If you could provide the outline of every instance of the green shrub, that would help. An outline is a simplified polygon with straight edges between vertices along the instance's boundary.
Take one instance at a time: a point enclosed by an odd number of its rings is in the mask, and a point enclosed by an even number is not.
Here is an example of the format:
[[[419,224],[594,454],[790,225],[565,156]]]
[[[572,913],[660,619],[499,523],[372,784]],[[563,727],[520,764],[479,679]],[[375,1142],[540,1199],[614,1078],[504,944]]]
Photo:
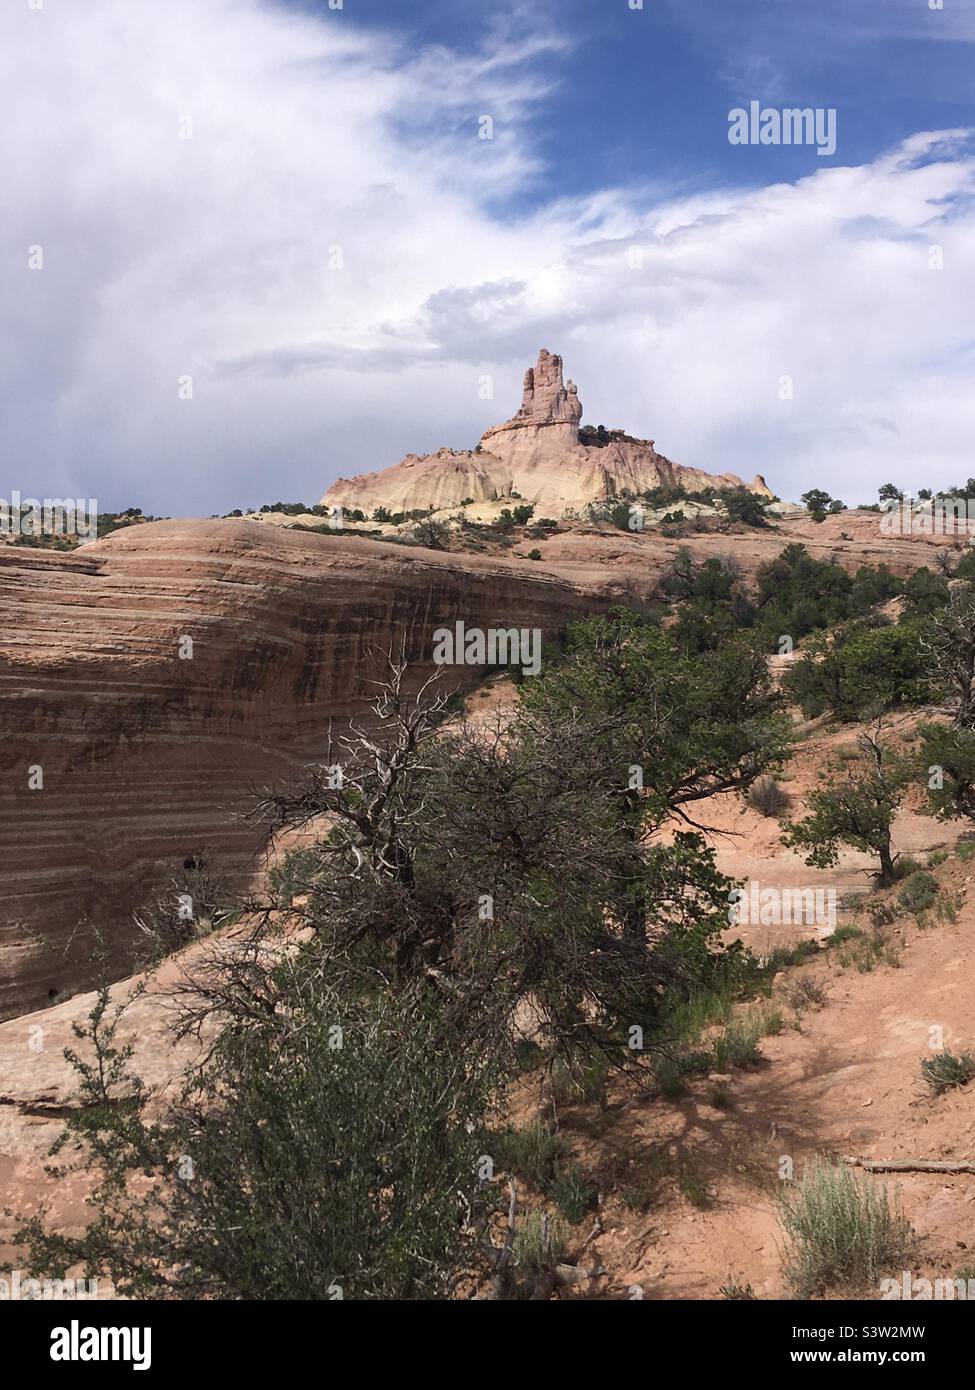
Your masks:
[[[62,1142],[83,1141],[98,1159],[91,1201],[97,1217],[78,1239],[47,1232],[37,1216],[16,1233],[33,1273],[63,1278],[65,1267],[77,1263],[110,1277],[120,1295],[136,1298],[329,1299],[334,1285],[352,1299],[436,1300],[449,1297],[458,1270],[478,1258],[473,1235],[459,1216],[465,1209],[474,1220],[486,1201],[477,1173],[487,1077],[449,1046],[427,990],[393,992],[378,978],[358,995],[342,980],[330,979],[313,942],[260,975],[261,999],[277,1005],[246,1029],[228,1029],[163,1118],[142,1119],[149,1093],[130,1072],[131,1045],[118,1046],[108,992],[102,991],[79,1037],[95,1050],[91,1062],[72,1052],[82,1089]],[[237,958],[227,963],[237,988],[247,970]],[[184,1174],[187,1156],[193,1156],[193,1177]]]
[[[676,1100],[683,1096],[687,1093],[686,1073],[675,1060],[669,1057],[661,1056],[654,1063],[654,1077],[657,1094],[665,1100]]]
[[[755,493],[748,487],[721,488],[718,495],[725,508],[729,520],[735,522],[759,528],[768,526],[767,510],[768,500]]]
[[[749,1067],[758,1065],[762,1059],[758,1044],[763,1034],[763,1028],[757,1014],[744,1014],[735,1018],[729,1023],[724,1032],[714,1043],[714,1052],[715,1064],[718,1070],[724,1070],[729,1067]]]
[[[891,924],[898,919],[899,913],[893,902],[884,900],[869,904],[867,908],[872,924],[877,927]]]
[[[835,629],[829,637],[816,637],[783,677],[783,689],[798,704],[807,720],[829,711],[845,721],[859,719],[866,711],[920,704],[930,698],[929,676],[916,624],[878,627],[861,618]]]
[[[821,949],[819,943],[815,939],[809,938],[801,941],[792,946],[782,946],[774,948],[763,961],[766,970],[771,976],[783,968],[798,966],[819,955]]]
[[[948,580],[942,575],[936,575],[923,566],[911,575],[904,587],[904,594],[911,613],[918,616],[926,616],[940,608],[945,608],[949,600]]]
[[[735,1276],[729,1275],[728,1282],[720,1287],[719,1291],[723,1299],[734,1301],[749,1301],[755,1299],[755,1294],[751,1284],[743,1284],[738,1282]]]
[[[803,1297],[835,1287],[864,1289],[877,1283],[887,1270],[904,1267],[915,1245],[914,1231],[902,1214],[896,1197],[892,1203],[884,1186],[856,1178],[848,1168],[822,1159],[810,1163],[796,1189],[781,1195],[779,1217],[786,1237],[785,1274],[798,1296]]]
[[[898,902],[909,912],[916,913],[924,911],[933,905],[938,896],[938,885],[936,879],[928,872],[920,870],[911,874],[904,883],[898,894]]]
[[[756,1026],[760,1028],[763,1036],[775,1036],[782,1032],[784,1025],[784,1019],[781,1011],[776,1004],[766,1003],[754,1010]]]
[[[564,1149],[562,1139],[537,1118],[522,1128],[509,1128],[493,1136],[493,1146],[498,1164],[503,1171],[514,1173],[540,1190],[555,1176],[557,1161]]]
[[[675,1099],[687,1093],[686,1078],[691,1075],[704,1074],[711,1068],[712,1058],[709,1052],[697,1049],[676,1056],[669,1054],[658,1054],[654,1060],[654,1075],[658,1094],[667,1099]]]
[[[818,522],[825,520],[826,516],[844,510],[845,504],[838,499],[834,499],[823,489],[813,488],[802,494],[801,501],[805,504],[810,515]]]
[[[514,1258],[519,1271],[530,1274],[552,1269],[563,1260],[568,1242],[568,1230],[564,1219],[558,1214],[546,1211],[532,1211],[519,1223],[513,1242]]]
[[[706,1181],[693,1167],[685,1166],[681,1171],[678,1177],[678,1187],[683,1196],[695,1207],[703,1210],[709,1208],[713,1202],[712,1193]]]
[[[899,956],[894,944],[878,931],[869,936],[861,935],[861,939],[842,946],[837,953],[837,959],[841,968],[854,968],[860,973],[872,973],[881,963],[895,968],[899,963]]]
[[[935,914],[939,922],[953,923],[957,921],[959,909],[962,905],[962,898],[940,895],[934,906]]]
[[[587,1061],[570,1060],[560,1057],[555,1060],[551,1068],[550,1079],[551,1094],[556,1103],[562,1105],[573,1105],[587,1103],[606,1104],[606,1091],[610,1070],[608,1062],[604,1058],[597,1056]]]
[[[732,1013],[737,992],[730,982],[722,982],[714,987],[694,990],[684,999],[673,1005],[668,1013],[666,1027],[667,1033],[683,1043],[695,1043],[709,1027],[727,1022]]]
[[[975,548],[968,549],[959,562],[953,573],[952,578],[968,580],[975,580]]]
[[[856,890],[842,894],[839,899],[839,907],[843,910],[858,912],[864,907],[867,896],[866,891]]]
[[[721,1110],[728,1110],[733,1108],[734,1100],[731,1090],[727,1082],[716,1082],[708,1089],[707,1096],[708,1103],[715,1108]]]
[[[861,927],[851,923],[839,926],[828,937],[829,946],[833,948],[838,947],[848,942],[861,940],[865,934]]]
[[[446,523],[430,518],[420,519],[414,526],[412,536],[415,543],[420,547],[438,550],[448,550],[450,546],[451,532],[450,528]]]
[[[568,1170],[558,1174],[548,1187],[548,1195],[570,1223],[575,1224],[582,1220],[585,1214],[593,1205],[597,1195],[595,1190],[586,1180],[581,1168],[574,1163]]]
[[[921,1077],[936,1096],[950,1089],[968,1084],[975,1076],[975,1056],[969,1053],[956,1055],[946,1048],[934,1056],[921,1062]]]
[[[870,608],[899,592],[900,583],[884,565],[874,570],[863,566],[854,579],[838,564],[813,559],[801,544],[791,543],[773,560],[758,568],[758,611],[756,622],[768,638],[770,649],[774,649],[781,634],[788,633],[797,641],[817,629],[832,626],[868,612]]]

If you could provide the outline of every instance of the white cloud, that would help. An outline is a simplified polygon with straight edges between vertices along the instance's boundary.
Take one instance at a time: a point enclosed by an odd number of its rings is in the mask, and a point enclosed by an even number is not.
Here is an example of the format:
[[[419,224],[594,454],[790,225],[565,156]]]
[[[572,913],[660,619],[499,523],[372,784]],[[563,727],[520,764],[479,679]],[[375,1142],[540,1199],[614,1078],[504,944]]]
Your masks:
[[[14,331],[0,346],[0,438],[10,487],[186,515],[289,496],[311,499],[336,475],[394,463],[408,450],[467,444],[518,404],[522,372],[541,344],[564,354],[591,420],[651,435],[675,459],[715,470],[764,471],[784,495],[814,483],[861,497],[883,480],[952,481],[970,476],[974,170],[963,132],[924,136],[860,169],[826,168],[795,184],[669,200],[652,186],[613,189],[527,213],[503,197],[529,186],[538,159],[531,132],[564,38],[550,29],[497,30],[478,53],[402,52],[392,39],[360,32],[338,11],[303,17],[255,0],[100,0],[81,6],[50,0],[42,12],[6,7],[0,25],[0,82],[15,120],[0,135],[8,216],[0,282]],[[495,401],[477,398],[481,373],[496,376]],[[27,247],[44,246],[45,270],[27,270]],[[478,118],[494,115],[495,141],[477,140]],[[779,376],[795,377],[795,401],[778,400]],[[943,245],[945,269],[928,270],[928,247]],[[177,399],[180,376],[193,376],[194,400]],[[643,269],[630,268],[631,248],[643,248]],[[178,138],[183,117],[191,118],[193,139]],[[339,245],[344,268],[329,268]]]

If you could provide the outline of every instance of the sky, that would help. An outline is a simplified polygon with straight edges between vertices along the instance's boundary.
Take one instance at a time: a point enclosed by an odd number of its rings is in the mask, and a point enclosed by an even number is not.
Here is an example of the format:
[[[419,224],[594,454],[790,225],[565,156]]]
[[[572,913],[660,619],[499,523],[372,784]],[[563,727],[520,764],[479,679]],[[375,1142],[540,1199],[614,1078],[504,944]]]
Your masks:
[[[104,512],[135,505],[157,515],[207,515],[279,500],[316,502],[331,481],[446,445],[465,449],[519,405],[522,376],[542,346],[563,355],[587,421],[652,439],[671,460],[715,472],[762,473],[782,498],[819,486],[849,502],[873,500],[885,480],[909,489],[962,483],[975,474],[975,106],[975,5],[951,0],[665,0],[294,0],[6,0],[0,12],[0,314],[0,497],[93,497]],[[730,112],[810,106],[835,123],[835,146],[730,143]]]

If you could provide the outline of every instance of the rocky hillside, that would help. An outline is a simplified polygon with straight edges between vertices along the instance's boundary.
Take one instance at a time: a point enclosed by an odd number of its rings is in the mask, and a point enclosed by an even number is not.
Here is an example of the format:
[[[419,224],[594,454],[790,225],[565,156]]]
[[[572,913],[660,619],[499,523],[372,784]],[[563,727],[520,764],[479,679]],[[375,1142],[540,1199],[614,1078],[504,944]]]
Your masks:
[[[142,905],[159,881],[200,855],[221,872],[239,875],[251,868],[258,838],[239,816],[255,787],[283,778],[319,754],[330,719],[346,719],[374,674],[378,652],[403,638],[419,673],[431,658],[433,628],[462,619],[470,626],[540,626],[547,642],[579,613],[653,594],[681,544],[699,560],[731,553],[746,579],[790,542],[802,542],[816,558],[833,559],[851,571],[884,561],[900,576],[936,561],[948,538],[881,538],[876,514],[844,513],[819,525],[807,517],[782,520],[765,529],[669,538],[653,529],[637,534],[606,525],[567,524],[544,540],[526,536],[509,549],[437,552],[340,534],[319,534],[242,520],[157,522],[123,530],[70,554],[7,546],[0,553],[0,607],[4,620],[0,674],[4,728],[0,790],[0,827],[11,850],[0,927],[0,1017],[37,1007],[91,981],[91,929],[97,922],[112,949],[128,936],[133,908]],[[471,677],[459,667],[458,685]]]
[[[900,576],[935,562],[949,538],[881,537],[876,514],[844,513],[818,525],[807,517],[786,518],[767,528],[672,538],[652,528],[638,534],[603,524],[568,523],[544,540],[527,534],[511,546],[438,552],[350,535],[320,534],[243,520],[157,522],[129,528],[68,554],[11,546],[0,549],[0,611],[4,615],[0,676],[4,730],[0,787],[0,828],[10,849],[0,929],[0,1017],[35,1008],[91,981],[91,930],[97,922],[113,951],[128,934],[133,908],[142,905],[161,879],[200,855],[219,872],[240,875],[251,867],[258,838],[239,816],[255,787],[286,777],[319,754],[330,719],[343,720],[357,706],[381,651],[402,638],[418,672],[429,669],[433,628],[462,619],[470,626],[539,626],[547,642],[582,612],[653,595],[681,544],[699,560],[732,554],[746,580],[792,541],[851,570],[884,561]],[[568,389],[559,411],[573,413]],[[458,667],[458,685],[472,674]]]
[[[536,366],[526,372],[522,404],[513,418],[486,431],[475,450],[459,451],[445,448],[426,456],[410,454],[397,466],[335,482],[321,498],[324,505],[360,509],[370,516],[380,506],[393,513],[456,507],[466,500],[486,502],[519,497],[535,506],[537,514],[557,518],[580,511],[589,503],[611,496],[636,495],[655,487],[680,485],[692,493],[706,487],[743,487],[742,479],[732,474],[715,475],[671,462],[656,451],[653,440],[637,440],[619,431],[580,433],[582,406],[574,382],[564,383],[562,357],[541,349]],[[771,495],[763,479],[758,477],[748,486],[765,496]]]
[[[788,1297],[777,1208],[784,1161],[798,1172],[821,1152],[873,1161],[972,1161],[971,1086],[934,1097],[921,1081],[920,1062],[931,1054],[932,1025],[958,1050],[971,1046],[975,958],[969,946],[975,919],[972,860],[957,853],[958,830],[905,810],[894,828],[898,849],[949,855],[935,870],[942,898],[957,905],[951,919],[934,916],[921,928],[902,910],[889,930],[884,958],[862,959],[873,933],[818,948],[777,974],[756,1059],[721,1076],[689,1076],[673,1096],[651,1096],[617,1084],[601,1102],[554,1095],[535,1073],[511,1094],[512,1123],[555,1125],[567,1156],[596,1196],[571,1220],[567,1255],[577,1266],[600,1272],[559,1296],[595,1299],[695,1299]],[[84,1205],[91,1181],[79,1172],[57,1182],[44,1175],[47,1151],[75,1100],[76,1079],[62,1053],[93,1006],[94,995],[80,995],[0,1027],[0,1261],[16,1268],[22,1256],[9,1243],[16,1223],[2,1209],[29,1214],[44,1202],[57,1229],[76,1233],[91,1216]],[[921,1242],[914,1273],[934,1280],[973,1266],[971,1175],[911,1171],[879,1178],[898,1191]],[[125,1015],[122,1038],[135,1046],[134,1065],[148,1084],[164,1095],[198,1051],[193,1038],[174,1043],[171,1029],[175,987],[209,946],[197,944],[153,973]],[[719,798],[706,809],[723,869],[777,887],[811,879],[799,856],[779,844],[779,827],[733,798]],[[790,795],[802,803],[843,733],[811,731],[793,766]],[[835,870],[812,873],[845,893],[852,882],[863,890],[865,855],[847,850]],[[472,715],[510,710],[513,693],[502,681],[468,703]],[[785,944],[782,928],[751,931],[751,947],[761,952]],[[112,987],[115,1003],[132,996],[138,983],[130,978]],[[542,1198],[518,1175],[522,1206],[534,1207]],[[840,936],[850,937],[858,914],[844,910]]]

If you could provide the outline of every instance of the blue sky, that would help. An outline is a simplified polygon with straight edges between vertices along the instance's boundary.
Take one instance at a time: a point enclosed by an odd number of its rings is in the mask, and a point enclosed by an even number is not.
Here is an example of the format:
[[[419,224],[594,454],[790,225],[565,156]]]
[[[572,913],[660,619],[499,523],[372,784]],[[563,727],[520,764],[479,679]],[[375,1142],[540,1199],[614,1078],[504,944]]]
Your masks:
[[[907,0],[650,0],[640,12],[617,0],[346,0],[340,12],[320,0],[47,0],[41,12],[9,4],[0,11],[0,89],[9,119],[0,124],[7,230],[0,289],[11,330],[0,345],[0,495],[95,496],[101,505],[193,516],[280,499],[315,500],[335,477],[388,466],[412,451],[468,446],[518,405],[522,375],[542,345],[563,355],[590,422],[629,428],[679,463],[750,477],[760,471],[783,497],[820,485],[850,501],[870,499],[889,477],[906,487],[964,481],[974,470],[975,143],[972,99],[975,5]],[[754,100],[766,106],[836,108],[836,153],[824,158],[811,146],[732,146],[727,113]],[[494,140],[478,140],[478,119],[493,117]],[[44,266],[28,268],[29,249],[41,247]]]
[[[726,139],[728,109],[756,99],[772,105],[837,107],[841,140],[834,161],[860,164],[916,131],[969,124],[975,80],[975,5],[946,0],[947,10],[929,11],[926,0],[649,0],[640,13],[629,10],[627,0],[557,0],[507,6],[515,30],[519,14],[546,15],[571,46],[537,68],[556,85],[539,107],[544,114],[532,131],[544,168],[516,202],[540,202],[572,191],[587,192],[617,181],[660,180],[677,186],[704,187],[715,183],[754,184],[808,173],[822,160],[808,147],[753,148],[746,164]],[[464,48],[491,34],[506,6],[476,0],[345,0],[344,16],[353,24],[402,31],[416,44]]]

